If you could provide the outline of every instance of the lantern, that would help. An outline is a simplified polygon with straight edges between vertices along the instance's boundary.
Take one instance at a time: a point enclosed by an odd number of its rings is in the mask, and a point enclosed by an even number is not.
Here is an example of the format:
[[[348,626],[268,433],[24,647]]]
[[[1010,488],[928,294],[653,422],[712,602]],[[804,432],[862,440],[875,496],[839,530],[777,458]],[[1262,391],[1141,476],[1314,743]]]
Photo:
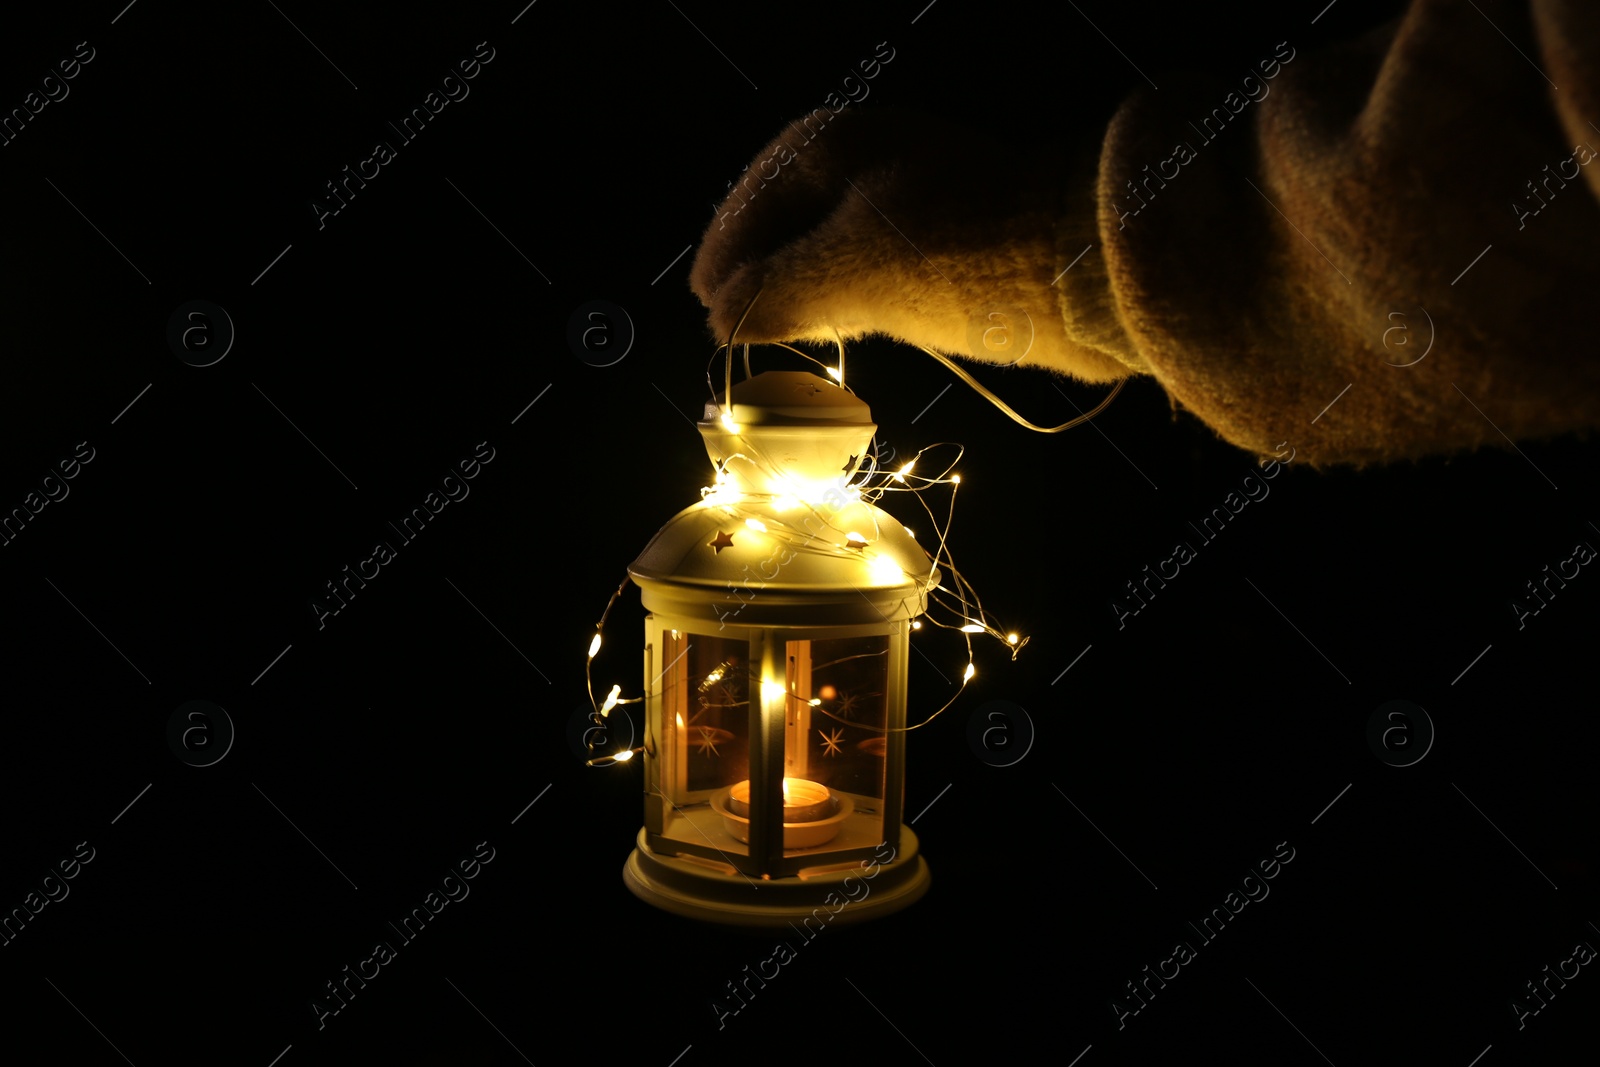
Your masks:
[[[717,473],[715,485],[662,528],[628,569],[645,606],[645,822],[623,874],[630,891],[652,905],[686,917],[741,926],[779,927],[820,913],[823,921],[853,922],[902,909],[926,892],[930,875],[912,830],[902,824],[909,633],[941,578],[932,560],[903,525],[862,497],[854,477],[865,469],[875,429],[868,407],[841,386],[805,372],[769,371],[747,378],[708,406],[699,428]]]

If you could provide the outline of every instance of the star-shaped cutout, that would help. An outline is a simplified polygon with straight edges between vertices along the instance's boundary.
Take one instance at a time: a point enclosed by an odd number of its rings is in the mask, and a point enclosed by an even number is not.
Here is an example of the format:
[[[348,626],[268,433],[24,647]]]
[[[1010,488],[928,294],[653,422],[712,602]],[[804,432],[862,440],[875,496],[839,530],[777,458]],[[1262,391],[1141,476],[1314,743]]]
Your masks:
[[[851,694],[841,692],[838,697],[837,705],[834,709],[834,714],[845,719],[852,719],[864,703],[865,698],[864,694]]]
[[[829,756],[841,752],[840,744],[843,734],[842,728],[835,728],[832,734],[819,730],[825,750],[824,755]]]
[[[716,746],[716,739],[712,729],[700,726],[701,739],[696,743],[702,755],[719,755]]]
[[[725,532],[719,531],[713,541],[708,543],[708,547],[712,547],[718,555],[722,549],[733,546],[732,535]]]
[[[857,464],[859,456],[855,455],[851,455],[846,463],[841,469],[844,473],[848,474],[852,472]]]

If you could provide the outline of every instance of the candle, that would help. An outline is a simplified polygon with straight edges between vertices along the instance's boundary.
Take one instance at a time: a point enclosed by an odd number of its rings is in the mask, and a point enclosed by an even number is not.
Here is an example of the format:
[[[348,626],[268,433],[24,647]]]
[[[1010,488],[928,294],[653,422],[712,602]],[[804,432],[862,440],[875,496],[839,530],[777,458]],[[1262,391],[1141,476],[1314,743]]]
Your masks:
[[[784,824],[793,824],[817,822],[832,816],[836,809],[835,801],[826,787],[818,783],[799,778],[784,778],[782,783],[784,799]],[[743,818],[749,818],[749,799],[751,783],[746,780],[731,786],[728,799],[729,810]]]

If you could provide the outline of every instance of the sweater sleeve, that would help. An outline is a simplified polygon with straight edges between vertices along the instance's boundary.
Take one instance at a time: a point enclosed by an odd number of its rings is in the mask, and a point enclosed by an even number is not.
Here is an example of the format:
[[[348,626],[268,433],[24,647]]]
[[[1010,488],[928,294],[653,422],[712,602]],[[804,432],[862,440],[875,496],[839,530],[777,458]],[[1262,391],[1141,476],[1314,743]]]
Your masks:
[[[1236,445],[1266,456],[1289,446],[1311,464],[1363,464],[1421,457],[1587,429],[1600,413],[1600,362],[1595,356],[1600,208],[1600,76],[1600,5],[1554,0],[1416,0],[1401,19],[1358,40],[1313,53],[1286,41],[1265,49],[1255,65],[1211,81],[1171,79],[1126,101],[1108,127],[1090,194],[1084,175],[1056,234],[1059,305],[1070,337],[1158,380],[1172,398]],[[1082,206],[1088,194],[1096,205],[1092,221]]]

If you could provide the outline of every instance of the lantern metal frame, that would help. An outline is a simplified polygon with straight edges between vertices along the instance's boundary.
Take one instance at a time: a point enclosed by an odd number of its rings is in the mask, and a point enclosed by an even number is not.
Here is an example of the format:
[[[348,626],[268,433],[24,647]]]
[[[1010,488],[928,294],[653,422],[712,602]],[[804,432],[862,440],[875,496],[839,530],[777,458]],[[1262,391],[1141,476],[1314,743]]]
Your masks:
[[[928,554],[896,519],[841,487],[855,474],[876,430],[866,405],[832,382],[801,372],[769,371],[741,382],[708,409],[699,427],[714,464],[733,481],[671,519],[628,569],[646,609],[644,758],[646,821],[623,871],[631,892],[658,908],[704,921],[751,927],[780,927],[826,908],[832,922],[855,922],[901,909],[925,894],[931,876],[913,831],[903,823],[909,635],[940,575]],[[786,848],[783,783],[813,709],[804,660],[817,642],[865,638],[884,639],[881,797],[837,789],[849,802],[838,840]],[[678,721],[691,691],[683,660],[698,635],[745,648],[748,838],[743,842],[720,828],[713,801],[730,783],[690,789],[681,757],[689,725]],[[765,482],[769,473],[811,484],[813,504],[799,503]],[[796,515],[807,517],[808,539],[795,542]],[[760,577],[752,590],[748,580],[753,562]]]

